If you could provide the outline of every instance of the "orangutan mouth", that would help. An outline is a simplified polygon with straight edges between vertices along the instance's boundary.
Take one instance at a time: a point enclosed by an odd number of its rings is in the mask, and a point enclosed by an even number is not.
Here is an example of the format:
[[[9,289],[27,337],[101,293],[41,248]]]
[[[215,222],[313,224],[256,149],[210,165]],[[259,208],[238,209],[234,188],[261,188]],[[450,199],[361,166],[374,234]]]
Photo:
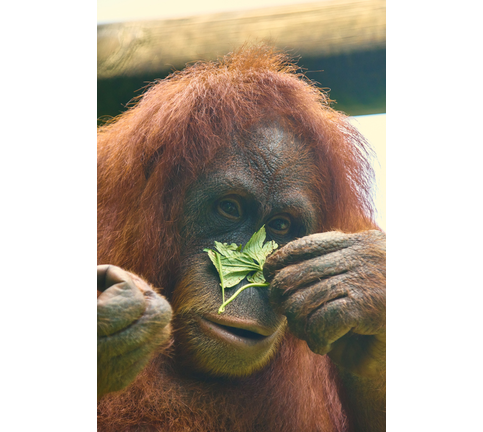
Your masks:
[[[264,326],[260,325],[254,321],[242,320],[236,318],[226,317],[222,319],[210,315],[199,319],[199,324],[202,330],[208,335],[229,344],[242,348],[261,348],[268,347],[273,341],[277,332]]]

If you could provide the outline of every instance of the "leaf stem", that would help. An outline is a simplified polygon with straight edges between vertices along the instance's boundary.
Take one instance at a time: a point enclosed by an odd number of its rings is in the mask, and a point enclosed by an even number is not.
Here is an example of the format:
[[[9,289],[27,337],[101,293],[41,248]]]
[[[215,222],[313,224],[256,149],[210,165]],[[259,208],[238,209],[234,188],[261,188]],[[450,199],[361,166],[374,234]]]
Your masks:
[[[241,292],[247,288],[256,286],[257,287],[267,287],[271,284],[267,283],[250,283],[243,286],[236,291],[235,294],[226,301],[224,299],[224,288],[223,291],[223,303],[220,307],[218,311],[218,315],[225,311],[225,306],[232,302]]]
[[[222,292],[222,296],[223,304],[225,301],[225,291],[224,293],[225,288],[224,284],[223,273],[221,270],[222,266],[221,262],[221,258],[219,254],[215,254],[215,255],[218,265],[219,270],[220,268],[219,275],[221,283]]]

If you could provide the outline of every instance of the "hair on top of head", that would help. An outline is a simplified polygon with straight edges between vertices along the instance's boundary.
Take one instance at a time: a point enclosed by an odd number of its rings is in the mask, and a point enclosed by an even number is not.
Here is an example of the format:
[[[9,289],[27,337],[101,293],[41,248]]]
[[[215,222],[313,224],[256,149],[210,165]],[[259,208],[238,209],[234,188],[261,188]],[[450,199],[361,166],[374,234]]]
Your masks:
[[[169,284],[178,255],[177,225],[186,188],[220,149],[230,143],[234,136],[242,135],[261,122],[276,122],[294,134],[313,152],[320,173],[313,182],[319,193],[320,210],[325,215],[321,229],[336,229],[354,231],[374,226],[370,189],[373,176],[369,161],[371,152],[365,140],[349,123],[344,115],[332,109],[327,95],[303,76],[287,54],[265,44],[247,45],[215,62],[198,62],[153,84],[132,108],[98,130],[98,220],[103,222],[98,229],[100,260],[121,266],[144,276],[157,286]]]

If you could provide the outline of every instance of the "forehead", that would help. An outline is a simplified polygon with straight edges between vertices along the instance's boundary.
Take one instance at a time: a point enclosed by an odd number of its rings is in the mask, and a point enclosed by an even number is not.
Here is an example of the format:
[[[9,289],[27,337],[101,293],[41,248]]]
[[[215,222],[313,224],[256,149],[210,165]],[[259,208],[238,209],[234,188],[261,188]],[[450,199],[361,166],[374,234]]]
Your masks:
[[[261,125],[245,136],[235,138],[231,145],[219,152],[207,168],[206,173],[208,177],[214,178],[219,187],[223,181],[227,186],[248,188],[260,197],[272,195],[285,189],[294,191],[310,189],[310,180],[317,170],[309,149],[298,139],[289,132],[284,130],[279,125]]]

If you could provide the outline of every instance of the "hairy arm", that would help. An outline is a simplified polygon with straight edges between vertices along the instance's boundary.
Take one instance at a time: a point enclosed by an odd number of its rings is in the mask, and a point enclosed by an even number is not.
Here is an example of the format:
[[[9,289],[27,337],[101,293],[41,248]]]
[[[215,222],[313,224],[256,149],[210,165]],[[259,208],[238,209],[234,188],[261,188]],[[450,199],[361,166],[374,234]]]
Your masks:
[[[116,266],[102,265],[97,268],[97,367],[98,371],[97,384],[98,399],[108,393],[121,390],[128,386],[145,366],[157,349],[169,340],[170,332],[171,307],[165,298],[155,293],[148,283],[132,273],[127,272]]]
[[[379,375],[368,377],[362,377],[340,368],[340,376],[344,386],[345,392],[345,400],[351,414],[351,419],[354,424],[354,430],[362,432],[378,432],[386,431],[386,388],[385,365],[381,365],[381,369]]]
[[[345,402],[358,431],[385,431],[385,235],[378,231],[366,231],[361,233],[349,234],[331,232],[311,235],[291,242],[268,258],[264,272],[271,281],[271,298],[275,308],[286,316],[291,332],[299,338],[305,340],[312,351],[322,355],[327,354],[338,367],[345,392]]]

